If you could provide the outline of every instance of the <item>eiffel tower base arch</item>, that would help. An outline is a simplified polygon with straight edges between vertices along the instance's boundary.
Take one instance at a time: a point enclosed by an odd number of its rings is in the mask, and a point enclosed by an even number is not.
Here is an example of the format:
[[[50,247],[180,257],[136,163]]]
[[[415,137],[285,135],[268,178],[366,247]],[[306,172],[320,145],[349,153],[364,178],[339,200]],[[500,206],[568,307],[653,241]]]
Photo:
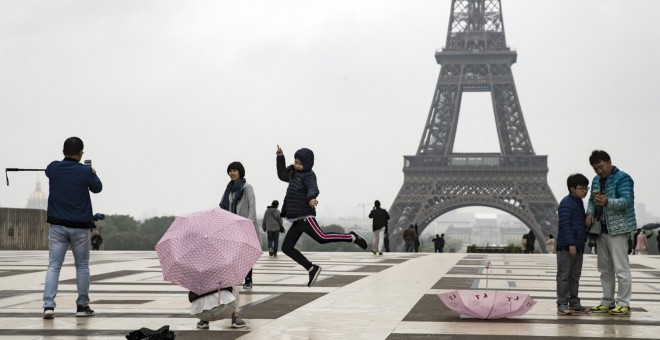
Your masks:
[[[495,154],[455,154],[451,156],[406,156],[406,166],[404,170],[404,183],[389,211],[391,215],[389,229],[391,249],[395,251],[402,251],[404,242],[402,236],[402,231],[411,224],[418,224],[420,235],[429,224],[442,215],[456,209],[475,206],[495,208],[516,217],[534,233],[540,242],[550,234],[556,235],[557,227],[557,203],[547,183],[547,158],[543,156],[503,156]],[[461,161],[467,157],[472,159],[471,165]],[[546,251],[544,247],[540,247],[541,253]],[[492,164],[484,168],[483,163]]]

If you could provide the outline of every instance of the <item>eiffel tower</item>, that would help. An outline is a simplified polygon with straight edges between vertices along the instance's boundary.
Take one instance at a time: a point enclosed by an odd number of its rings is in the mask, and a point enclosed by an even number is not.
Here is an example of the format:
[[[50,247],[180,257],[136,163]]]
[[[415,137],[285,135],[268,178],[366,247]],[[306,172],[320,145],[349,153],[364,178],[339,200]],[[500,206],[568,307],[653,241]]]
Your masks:
[[[445,47],[434,54],[441,67],[430,110],[416,156],[404,156],[404,183],[390,209],[390,240],[394,250],[403,250],[402,231],[411,224],[418,224],[420,234],[435,219],[445,213],[459,208],[473,206],[491,207],[508,213],[516,217],[532,230],[542,245],[548,234],[557,234],[557,202],[547,182],[547,156],[535,155],[523,116],[510,65],[517,61],[517,53],[507,46],[500,0],[452,0],[450,17]],[[463,92],[490,92],[501,153],[454,153],[453,149]]]

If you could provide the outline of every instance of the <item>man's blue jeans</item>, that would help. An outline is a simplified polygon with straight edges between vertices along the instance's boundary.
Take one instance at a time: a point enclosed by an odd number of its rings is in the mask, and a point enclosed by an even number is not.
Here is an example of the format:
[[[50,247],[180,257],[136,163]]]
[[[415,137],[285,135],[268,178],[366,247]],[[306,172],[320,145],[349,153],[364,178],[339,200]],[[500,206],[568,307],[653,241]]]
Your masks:
[[[415,241],[413,240],[405,240],[405,251],[408,252],[414,252],[415,245]]]
[[[78,296],[76,304],[81,306],[85,306],[89,305],[89,289],[90,281],[89,262],[91,233],[91,229],[76,228],[72,228],[59,225],[51,225],[49,229],[49,264],[46,276],[43,298],[43,308],[56,308],[55,298],[57,294],[60,273],[67,250],[70,244],[73,253],[76,271],[76,280]]]

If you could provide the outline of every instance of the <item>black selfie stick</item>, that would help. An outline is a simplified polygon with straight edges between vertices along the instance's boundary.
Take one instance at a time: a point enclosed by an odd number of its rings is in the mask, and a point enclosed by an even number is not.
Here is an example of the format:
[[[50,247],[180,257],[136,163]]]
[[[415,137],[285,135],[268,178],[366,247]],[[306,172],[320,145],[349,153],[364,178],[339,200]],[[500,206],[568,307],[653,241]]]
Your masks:
[[[15,172],[22,171],[45,171],[45,169],[31,169],[13,168],[6,168],[5,170],[6,178],[6,182],[8,187],[9,185],[8,172],[11,171]]]

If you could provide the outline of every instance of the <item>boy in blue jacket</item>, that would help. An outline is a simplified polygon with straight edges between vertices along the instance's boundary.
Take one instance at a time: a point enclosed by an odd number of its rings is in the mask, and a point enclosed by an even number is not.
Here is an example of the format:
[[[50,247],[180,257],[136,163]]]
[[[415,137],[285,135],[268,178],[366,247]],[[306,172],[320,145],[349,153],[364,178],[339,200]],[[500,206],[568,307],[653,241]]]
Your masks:
[[[579,281],[581,275],[586,237],[585,210],[583,201],[589,190],[589,181],[583,174],[572,174],[567,178],[568,195],[561,200],[558,209],[558,232],[556,240],[557,272],[557,313],[561,315],[570,315],[573,313],[590,314],[590,308],[582,306],[578,297]]]
[[[277,145],[276,158],[277,173],[280,180],[289,183],[287,189],[281,212],[281,216],[292,222],[282,244],[282,251],[303,267],[309,272],[308,288],[313,285],[321,272],[321,267],[313,264],[301,253],[296,249],[295,245],[304,232],[317,242],[322,244],[334,242],[354,242],[363,249],[367,248],[367,241],[357,233],[352,231],[346,234],[323,232],[315,219],[316,213],[315,209],[318,204],[317,197],[319,193],[316,176],[312,168],[314,164],[314,155],[312,151],[306,148],[299,149],[294,155],[295,161],[293,165],[286,167],[285,159],[282,149]]]

